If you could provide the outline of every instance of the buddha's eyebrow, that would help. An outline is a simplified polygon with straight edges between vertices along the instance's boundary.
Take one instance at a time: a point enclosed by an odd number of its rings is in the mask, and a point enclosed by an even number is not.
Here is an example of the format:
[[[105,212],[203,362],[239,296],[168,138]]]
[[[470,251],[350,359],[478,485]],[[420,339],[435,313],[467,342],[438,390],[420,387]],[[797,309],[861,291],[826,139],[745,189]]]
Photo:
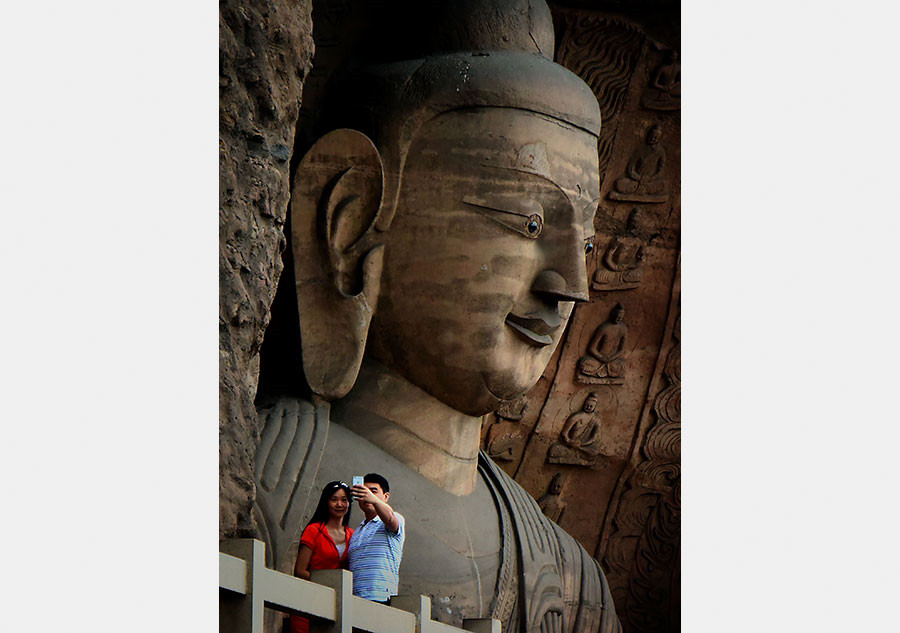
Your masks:
[[[542,184],[548,184],[568,201],[574,211],[582,214],[582,223],[586,230],[586,236],[594,235],[593,220],[601,198],[587,199],[587,193],[585,189],[581,189],[581,195],[568,192],[552,179],[539,173],[519,168],[482,163],[483,167],[526,175],[530,178]]]
[[[551,185],[553,189],[563,195],[567,201],[571,204],[573,208],[578,208],[576,201],[563,187],[547,176],[537,172],[515,167],[511,167],[482,163],[483,167],[526,175],[535,180],[543,184],[544,183]]]
[[[490,193],[485,195],[466,195],[461,199],[465,204],[499,212],[528,217],[535,214],[543,217],[543,208],[538,201],[528,197],[523,197],[517,194]]]

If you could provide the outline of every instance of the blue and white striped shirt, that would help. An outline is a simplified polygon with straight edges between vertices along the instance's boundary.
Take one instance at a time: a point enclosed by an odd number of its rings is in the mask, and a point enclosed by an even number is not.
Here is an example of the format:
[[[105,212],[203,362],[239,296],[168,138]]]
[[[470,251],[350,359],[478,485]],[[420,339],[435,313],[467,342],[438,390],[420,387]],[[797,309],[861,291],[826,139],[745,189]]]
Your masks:
[[[405,535],[405,518],[395,511],[394,514],[400,523],[396,534],[390,533],[377,515],[370,521],[363,521],[355,530],[350,540],[348,554],[349,569],[353,574],[353,594],[365,599],[383,602],[398,592],[399,572]]]

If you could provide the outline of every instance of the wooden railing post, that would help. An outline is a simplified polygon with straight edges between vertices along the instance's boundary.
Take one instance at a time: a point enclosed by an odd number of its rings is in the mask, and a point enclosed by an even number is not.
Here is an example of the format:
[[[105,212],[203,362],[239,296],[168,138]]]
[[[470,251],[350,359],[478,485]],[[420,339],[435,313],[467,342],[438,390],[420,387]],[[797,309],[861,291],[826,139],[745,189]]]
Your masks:
[[[220,602],[219,627],[220,633],[263,633],[264,597],[254,590],[255,581],[265,572],[265,544],[255,539],[235,539],[220,542],[220,551],[242,559],[246,564],[246,595],[226,590],[220,590]]]
[[[319,619],[310,619],[310,633],[352,633],[353,618],[352,613],[352,574],[345,570],[338,569],[334,570],[317,570],[311,572],[311,581],[334,589],[335,595],[335,623]]]

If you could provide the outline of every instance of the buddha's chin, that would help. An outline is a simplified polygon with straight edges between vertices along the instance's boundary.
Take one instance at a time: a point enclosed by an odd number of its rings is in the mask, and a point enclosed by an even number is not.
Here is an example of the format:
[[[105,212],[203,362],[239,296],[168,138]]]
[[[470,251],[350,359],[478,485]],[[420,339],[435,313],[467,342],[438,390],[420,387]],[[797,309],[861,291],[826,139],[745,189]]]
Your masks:
[[[496,372],[483,374],[483,382],[486,390],[493,397],[489,408],[485,413],[495,410],[505,402],[513,400],[520,397],[532,388],[540,377],[541,372],[533,371],[526,371],[518,371]]]
[[[436,390],[431,394],[451,408],[470,416],[481,416],[494,411],[506,401],[513,400],[527,392],[538,380],[540,373],[532,377],[520,375],[512,371],[486,371],[479,374],[472,372],[457,376],[451,382],[457,387],[452,392],[444,390]]]

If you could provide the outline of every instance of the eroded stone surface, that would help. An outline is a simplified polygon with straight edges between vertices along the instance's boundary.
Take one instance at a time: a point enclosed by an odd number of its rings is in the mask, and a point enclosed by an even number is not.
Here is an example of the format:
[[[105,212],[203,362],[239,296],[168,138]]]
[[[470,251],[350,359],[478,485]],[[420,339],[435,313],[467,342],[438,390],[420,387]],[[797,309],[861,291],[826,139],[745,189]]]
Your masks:
[[[310,0],[259,0],[252,3],[224,0],[220,4],[220,327],[220,538],[256,535],[251,515],[254,488],[251,459],[256,446],[257,418],[253,404],[259,367],[258,354],[282,266],[280,254],[286,245],[283,229],[289,202],[289,169],[303,82],[309,68],[313,50]]]

